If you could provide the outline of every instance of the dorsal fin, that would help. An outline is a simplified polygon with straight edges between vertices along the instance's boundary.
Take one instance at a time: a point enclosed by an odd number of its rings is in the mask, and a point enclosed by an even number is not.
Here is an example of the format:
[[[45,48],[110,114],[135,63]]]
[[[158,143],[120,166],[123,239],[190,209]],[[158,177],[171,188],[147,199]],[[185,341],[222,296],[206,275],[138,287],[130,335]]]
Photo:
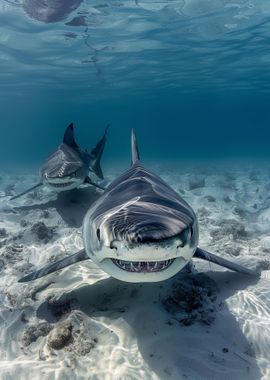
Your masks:
[[[106,141],[107,132],[109,127],[110,127],[110,124],[107,124],[103,137],[101,139],[93,149],[92,148],[91,155],[94,160],[94,161],[91,166],[91,167],[93,171],[100,179],[104,179],[103,173],[100,164],[101,158],[103,153]]]
[[[131,138],[131,142],[132,160],[132,165],[138,161],[140,160],[140,156],[137,144],[137,141],[135,131],[136,130],[132,129]]]
[[[64,143],[69,146],[74,148],[78,148],[78,146],[74,138],[74,127],[72,122],[66,129],[63,140],[63,144]]]

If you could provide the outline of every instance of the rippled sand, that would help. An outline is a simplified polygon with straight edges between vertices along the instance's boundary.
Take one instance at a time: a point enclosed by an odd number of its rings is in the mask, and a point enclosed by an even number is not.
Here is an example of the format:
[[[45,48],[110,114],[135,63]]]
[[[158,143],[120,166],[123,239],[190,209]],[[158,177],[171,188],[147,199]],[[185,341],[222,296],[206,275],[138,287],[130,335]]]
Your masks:
[[[230,165],[224,166],[166,163],[152,166],[165,180],[189,202],[198,215],[200,226],[200,246],[253,269],[262,269],[261,279],[257,280],[196,260],[192,273],[182,273],[163,283],[149,284],[128,284],[110,278],[90,261],[81,263],[28,284],[18,284],[17,280],[25,274],[49,262],[60,259],[82,247],[80,227],[86,210],[99,195],[98,191],[89,187],[67,193],[56,195],[44,189],[12,202],[5,195],[20,191],[35,183],[37,177],[28,171],[10,171],[0,173],[0,267],[1,273],[0,296],[0,379],[132,379],[201,379],[270,379],[270,373],[270,270],[270,197],[270,168],[262,165]],[[106,168],[109,182],[119,173],[120,168]]]

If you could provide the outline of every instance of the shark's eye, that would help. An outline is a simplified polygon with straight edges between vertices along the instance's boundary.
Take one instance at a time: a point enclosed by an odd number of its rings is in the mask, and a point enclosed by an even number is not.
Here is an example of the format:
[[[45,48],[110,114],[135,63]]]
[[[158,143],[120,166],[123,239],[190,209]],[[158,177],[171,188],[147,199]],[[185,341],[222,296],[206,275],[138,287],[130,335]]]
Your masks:
[[[114,241],[112,241],[110,245],[110,249],[114,249],[117,250],[117,246],[116,246]]]
[[[97,237],[100,242],[100,229],[98,228],[96,232]]]
[[[184,246],[184,242],[181,242],[181,243],[177,245],[177,250],[179,248],[183,248]]]

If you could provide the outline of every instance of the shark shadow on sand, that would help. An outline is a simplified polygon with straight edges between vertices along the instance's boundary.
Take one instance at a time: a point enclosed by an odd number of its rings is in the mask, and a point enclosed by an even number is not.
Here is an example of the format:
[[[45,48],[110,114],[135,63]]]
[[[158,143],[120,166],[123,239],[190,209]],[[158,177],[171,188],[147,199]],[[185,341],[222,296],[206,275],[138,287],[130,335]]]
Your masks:
[[[48,201],[48,202],[37,204],[23,206],[13,207],[14,211],[23,211],[42,210],[46,210],[53,207],[69,227],[73,227],[77,228],[81,227],[84,217],[86,213],[89,208],[101,195],[100,191],[92,187],[85,187],[71,190],[67,192],[63,192],[57,193],[57,199]]]

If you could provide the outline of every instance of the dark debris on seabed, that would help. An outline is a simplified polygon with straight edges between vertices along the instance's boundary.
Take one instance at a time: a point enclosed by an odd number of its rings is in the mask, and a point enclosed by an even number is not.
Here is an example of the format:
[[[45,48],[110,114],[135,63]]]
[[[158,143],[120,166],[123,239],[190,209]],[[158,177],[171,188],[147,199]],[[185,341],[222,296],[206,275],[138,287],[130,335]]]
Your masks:
[[[177,277],[177,278],[173,283],[168,295],[162,299],[162,303],[167,312],[171,314],[175,320],[177,320],[182,326],[188,326],[198,322],[209,325],[215,320],[217,310],[218,310],[216,303],[218,290],[216,283],[206,275],[202,273],[196,273],[192,274],[185,274]]]
[[[49,227],[43,222],[37,222],[31,227],[31,231],[36,235],[39,240],[43,240],[46,243],[50,241],[56,234],[56,228],[54,227]]]
[[[50,322],[46,321],[40,322],[37,318],[36,323],[32,322],[25,329],[22,335],[21,341],[22,345],[21,349],[26,353],[36,342],[39,346],[39,356],[40,360],[45,360],[51,355],[55,356],[57,351],[62,351],[70,353],[71,357],[85,356],[86,355],[97,346],[99,341],[95,323],[91,318],[86,317],[86,315],[80,311],[76,310],[66,309],[59,319]],[[27,319],[24,315],[24,319],[22,322],[29,324]],[[94,323],[90,329],[85,326],[85,323],[90,326]],[[38,342],[39,338],[43,339]]]

